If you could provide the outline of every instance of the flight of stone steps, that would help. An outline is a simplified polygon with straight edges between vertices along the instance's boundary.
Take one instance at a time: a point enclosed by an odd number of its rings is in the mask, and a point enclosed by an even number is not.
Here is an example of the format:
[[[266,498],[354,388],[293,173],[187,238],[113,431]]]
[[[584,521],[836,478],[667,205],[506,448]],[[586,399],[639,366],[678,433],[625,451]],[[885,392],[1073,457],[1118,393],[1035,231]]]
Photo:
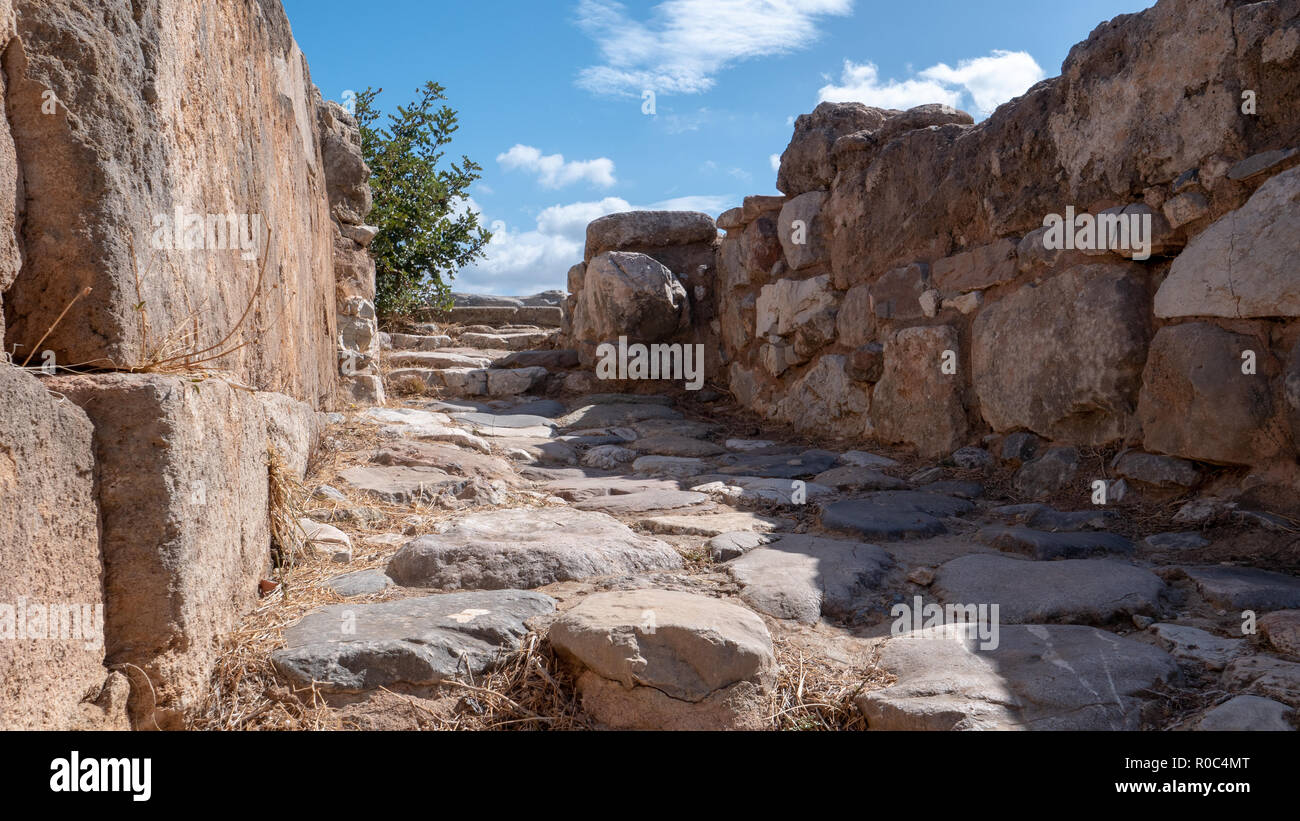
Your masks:
[[[431,311],[407,333],[383,333],[379,340],[385,352],[385,378],[390,390],[408,393],[435,389],[443,398],[502,397],[561,388],[568,371],[578,366],[577,352],[555,347],[564,320],[564,293],[556,291],[523,298],[470,295],[456,295],[453,307],[445,311]]]

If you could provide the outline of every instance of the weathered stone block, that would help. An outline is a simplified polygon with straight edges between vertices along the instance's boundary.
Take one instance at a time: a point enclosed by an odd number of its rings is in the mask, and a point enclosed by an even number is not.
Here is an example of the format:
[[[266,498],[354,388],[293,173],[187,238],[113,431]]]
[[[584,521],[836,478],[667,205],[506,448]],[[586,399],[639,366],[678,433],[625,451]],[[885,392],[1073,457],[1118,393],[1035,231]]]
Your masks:
[[[872,395],[871,418],[876,436],[887,441],[914,444],[923,458],[934,458],[948,454],[964,443],[968,427],[962,396],[962,380],[958,374],[944,372],[945,360],[957,362],[959,342],[956,330],[950,326],[910,327],[896,333],[884,343],[884,371]]]
[[[132,713],[136,726],[176,727],[177,711],[193,705],[204,691],[222,640],[256,602],[258,581],[269,566],[267,426],[258,397],[213,378],[198,382],[178,376],[113,374],[50,379],[50,386],[84,410],[93,424],[104,564],[105,636],[108,663],[137,665],[149,677],[152,691],[140,681],[133,689]]]

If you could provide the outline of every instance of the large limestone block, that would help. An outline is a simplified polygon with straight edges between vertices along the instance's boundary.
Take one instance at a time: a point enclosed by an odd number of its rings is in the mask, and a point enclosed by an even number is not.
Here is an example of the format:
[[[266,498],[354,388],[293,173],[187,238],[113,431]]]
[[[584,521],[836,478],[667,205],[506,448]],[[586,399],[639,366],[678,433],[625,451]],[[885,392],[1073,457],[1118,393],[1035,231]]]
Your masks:
[[[1158,317],[1206,316],[1239,318],[1300,316],[1300,267],[1295,263],[1300,251],[1300,166],[1272,177],[1257,190],[1243,207],[1225,215],[1194,237],[1174,261],[1169,274],[1155,296],[1155,312]]]
[[[1026,428],[1049,438],[1092,446],[1127,436],[1136,429],[1135,407],[1150,334],[1147,316],[1147,293],[1140,269],[1129,265],[1086,265],[1072,268],[1035,286],[1027,286],[984,308],[974,322],[972,360],[974,385],[984,418],[997,432]]]
[[[50,379],[51,387],[82,408],[93,423],[104,564],[105,636],[108,663],[132,663],[148,674],[153,692],[140,681],[134,689],[133,716],[137,725],[170,727],[170,711],[193,705],[205,689],[221,640],[256,603],[258,582],[269,565],[267,425],[257,396],[214,379],[195,382],[179,376],[111,374]]]
[[[93,729],[125,726],[125,709],[107,715],[82,701],[90,692],[97,696],[108,675],[104,665],[104,594],[99,548],[99,518],[95,493],[93,430],[85,414],[75,405],[50,395],[37,379],[9,366],[0,365],[0,564],[0,722],[4,729]]]
[[[756,305],[756,334],[761,338],[772,334],[792,337],[805,356],[833,339],[835,334],[836,298],[830,284],[830,276],[826,274],[804,280],[782,279],[762,287]]]
[[[6,52],[7,112],[18,156],[24,158],[23,271],[6,295],[7,339],[32,347],[65,309],[72,308],[42,344],[62,363],[138,365],[162,348],[203,351],[235,331],[225,348],[248,342],[214,363],[257,389],[282,391],[316,404],[329,401],[337,385],[332,225],[320,153],[315,90],[280,3],[195,3],[188,0],[94,3],[77,0],[19,0],[16,38]],[[42,113],[49,90],[59,102],[55,114]],[[194,93],[195,77],[204,77],[202,94]]]
[[[964,443],[968,427],[962,396],[958,334],[954,328],[946,325],[908,328],[894,334],[885,342],[883,374],[872,395],[871,419],[877,436],[886,441],[914,444],[923,458],[932,458],[948,454]],[[944,364],[950,350],[956,356],[958,373],[944,373]]]
[[[717,238],[717,228],[712,218],[705,213],[684,211],[632,211],[607,215],[587,224],[585,261],[589,262],[604,252],[691,245],[698,243],[710,243]]]
[[[778,226],[778,237],[790,270],[797,271],[828,260],[829,252],[825,239],[827,226],[822,217],[822,209],[827,197],[825,191],[811,191],[788,200],[781,209]]]
[[[588,265],[573,317],[573,336],[579,341],[598,345],[606,342],[616,344],[621,336],[627,336],[629,343],[651,343],[665,341],[689,326],[689,305],[685,289],[672,272],[655,260],[643,254],[609,252],[593,258]]]
[[[1267,354],[1256,339],[1204,323],[1190,323],[1162,328],[1154,337],[1144,372],[1138,411],[1144,435],[1144,448],[1149,451],[1216,463],[1251,464],[1266,460],[1280,451],[1286,439],[1265,370]],[[1247,350],[1257,351],[1259,372],[1251,374],[1242,373],[1242,353]]]
[[[786,395],[777,403],[776,412],[778,417],[791,423],[801,430],[836,436],[858,437],[866,434],[868,413],[871,407],[871,397],[866,388],[852,380],[848,375],[846,357],[837,354],[823,356],[801,376],[789,385]]]

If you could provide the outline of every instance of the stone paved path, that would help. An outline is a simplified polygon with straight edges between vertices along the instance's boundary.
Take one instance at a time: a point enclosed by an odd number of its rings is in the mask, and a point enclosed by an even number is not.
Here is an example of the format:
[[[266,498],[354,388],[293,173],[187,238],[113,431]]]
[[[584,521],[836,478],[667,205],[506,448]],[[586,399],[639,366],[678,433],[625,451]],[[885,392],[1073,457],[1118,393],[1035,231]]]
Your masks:
[[[729,431],[711,414],[688,414],[666,397],[613,394],[575,367],[576,355],[547,348],[553,332],[542,328],[476,326],[389,337],[391,405],[336,416],[336,428],[365,431],[368,444],[340,452],[336,474],[314,477],[316,492],[304,523],[341,567],[327,583],[338,603],[317,609],[288,629],[272,660],[280,674],[299,686],[363,696],[382,686],[431,686],[451,678],[471,682],[536,629],[574,670],[583,710],[599,726],[646,728],[768,728],[781,646],[866,682],[854,702],[870,729],[1142,729],[1293,729],[1300,698],[1300,579],[1282,572],[1196,560],[1216,543],[1213,531],[1154,532],[1121,506],[1097,507],[1084,498],[1071,511],[1008,496],[1014,483],[996,481],[1003,464],[996,455],[970,447],[928,470],[864,449],[825,450]],[[1242,635],[1248,609],[1270,628]],[[440,394],[401,397],[416,380]],[[964,626],[950,624],[961,613],[985,620]]]

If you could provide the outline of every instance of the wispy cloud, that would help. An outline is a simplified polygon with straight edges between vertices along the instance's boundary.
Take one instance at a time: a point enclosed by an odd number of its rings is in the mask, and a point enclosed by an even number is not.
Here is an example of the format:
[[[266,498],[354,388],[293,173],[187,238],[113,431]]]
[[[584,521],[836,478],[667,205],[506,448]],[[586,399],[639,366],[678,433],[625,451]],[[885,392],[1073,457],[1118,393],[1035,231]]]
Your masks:
[[[560,188],[583,181],[602,188],[607,188],[617,183],[614,174],[615,166],[613,161],[605,157],[582,161],[566,161],[562,154],[543,155],[539,149],[531,146],[517,144],[508,151],[497,156],[497,162],[504,168],[510,170],[521,170],[535,175],[542,186],[548,188]]]
[[[698,195],[680,197],[638,206],[618,197],[553,205],[538,213],[533,228],[526,230],[511,229],[504,221],[496,220],[489,225],[494,237],[486,248],[487,258],[461,270],[456,277],[455,289],[464,292],[520,295],[565,288],[568,268],[582,260],[587,224],[593,220],[608,214],[632,210],[699,210],[715,216],[738,202],[740,198],[730,195]],[[471,201],[468,206],[477,209],[477,205]]]
[[[717,74],[731,65],[748,59],[784,54],[805,48],[817,40],[819,18],[852,13],[853,0],[665,0],[654,7],[645,21],[633,19],[624,5],[613,0],[579,0],[576,23],[600,48],[602,63],[581,70],[577,85],[598,94],[639,96],[647,88],[659,94],[697,94],[713,88]]]
[[[858,64],[846,59],[839,83],[830,83],[819,90],[819,101],[845,102],[854,101],[878,107],[904,109],[928,103],[942,103],[968,109],[967,98],[973,103],[973,110],[984,117],[999,105],[1021,94],[1045,76],[1044,71],[1029,53],[995,50],[987,56],[959,61],[956,68],[941,62],[905,79],[881,79],[877,66],[870,62]]]

